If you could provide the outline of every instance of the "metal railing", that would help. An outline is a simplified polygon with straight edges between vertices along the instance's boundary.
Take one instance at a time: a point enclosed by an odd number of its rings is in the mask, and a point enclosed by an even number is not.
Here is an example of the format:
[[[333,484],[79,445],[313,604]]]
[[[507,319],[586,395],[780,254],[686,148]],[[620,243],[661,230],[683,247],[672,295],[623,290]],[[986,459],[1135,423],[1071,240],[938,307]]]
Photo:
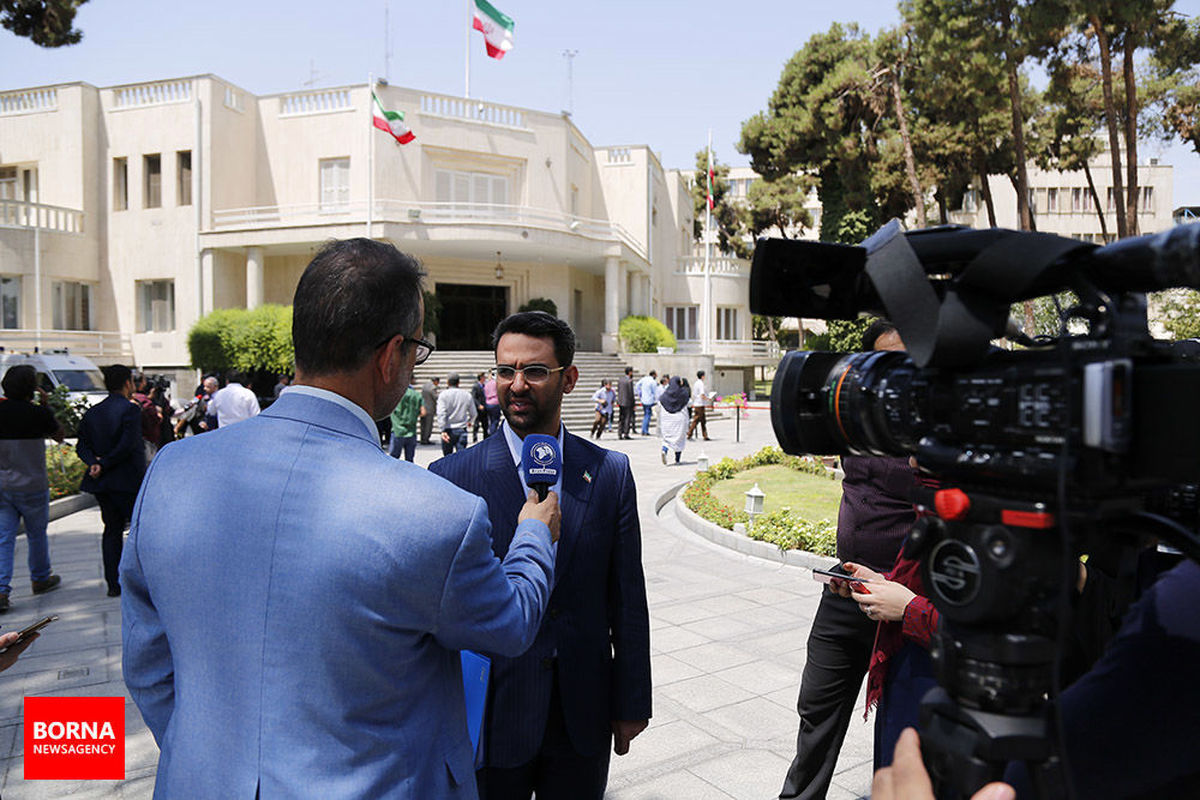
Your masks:
[[[421,93],[419,103],[420,113],[429,115],[474,121],[514,128],[526,129],[525,110],[518,108],[466,98],[427,93]]]
[[[57,100],[57,89],[53,87],[32,89],[0,93],[0,116],[56,111],[58,107]]]
[[[721,256],[710,258],[710,265],[711,274],[715,275],[737,277],[749,277],[748,262],[740,259]],[[704,275],[704,257],[687,256],[679,258],[675,274],[692,275]]]
[[[50,231],[79,234],[84,232],[84,213],[78,210],[44,204],[13,200],[0,200],[0,228],[13,228],[30,229],[37,228]]]
[[[103,359],[132,361],[133,353],[130,335],[115,331],[75,331],[24,329],[1,329],[0,334],[0,345],[7,353],[33,353],[36,347],[43,353],[55,350],[66,350],[71,354]]]
[[[372,216],[374,221],[388,223],[444,225],[492,225],[525,227],[571,234],[591,239],[622,242],[643,259],[648,260],[645,248],[619,223],[579,217],[557,211],[524,206],[468,203],[436,202],[415,203],[392,200],[375,200]],[[240,228],[275,227],[295,227],[335,224],[365,224],[367,204],[364,200],[342,203],[317,203],[216,210],[212,212],[212,230],[223,231]]]

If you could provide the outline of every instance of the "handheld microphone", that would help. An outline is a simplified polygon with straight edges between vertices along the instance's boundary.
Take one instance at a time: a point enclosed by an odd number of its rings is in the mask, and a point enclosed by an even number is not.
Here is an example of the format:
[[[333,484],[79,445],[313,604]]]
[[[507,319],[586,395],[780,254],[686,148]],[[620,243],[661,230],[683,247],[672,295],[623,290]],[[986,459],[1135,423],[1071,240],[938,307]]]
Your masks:
[[[544,501],[550,488],[558,482],[562,469],[562,458],[558,442],[555,437],[542,434],[529,434],[524,438],[521,459],[526,484],[537,492],[539,502]]]

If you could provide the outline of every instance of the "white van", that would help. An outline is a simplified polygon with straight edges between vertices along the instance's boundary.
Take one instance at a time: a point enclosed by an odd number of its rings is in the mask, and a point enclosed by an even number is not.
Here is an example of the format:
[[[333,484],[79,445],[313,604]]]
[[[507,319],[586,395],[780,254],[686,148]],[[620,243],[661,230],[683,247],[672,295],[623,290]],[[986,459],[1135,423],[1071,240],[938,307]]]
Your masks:
[[[84,398],[89,405],[95,405],[107,396],[102,373],[95,363],[85,357],[62,352],[47,352],[30,354],[0,353],[0,377],[12,366],[27,364],[34,366],[38,374],[38,386],[48,392],[53,391],[56,386],[65,385],[69,391],[71,399]]]

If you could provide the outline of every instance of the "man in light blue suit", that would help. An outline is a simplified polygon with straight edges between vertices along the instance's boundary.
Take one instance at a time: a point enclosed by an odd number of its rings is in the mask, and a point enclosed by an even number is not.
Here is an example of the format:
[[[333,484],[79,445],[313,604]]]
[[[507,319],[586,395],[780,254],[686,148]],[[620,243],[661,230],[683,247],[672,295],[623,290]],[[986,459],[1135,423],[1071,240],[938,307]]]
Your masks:
[[[295,383],[267,411],[243,423],[169,445],[156,457],[142,487],[121,565],[124,680],[161,749],[155,798],[475,798],[476,791],[458,651],[465,648],[516,656],[531,646],[553,583],[552,541],[557,540],[559,517],[556,494],[539,504],[533,494],[521,509],[513,545],[502,562],[493,553],[486,504],[417,466],[382,453],[373,420],[387,417],[409,384],[413,370],[433,349],[422,337],[421,273],[417,263],[388,244],[358,239],[327,243],[302,275],[294,300]],[[220,476],[196,482],[195,470],[221,464]]]
[[[561,480],[563,534],[556,553],[555,583],[548,611],[533,646],[522,655],[494,654],[485,741],[485,765],[477,777],[483,800],[527,800],[534,792],[539,800],[600,800],[606,788],[610,750],[623,756],[651,717],[651,674],[648,617],[635,486],[627,457],[567,432],[561,422],[561,400],[578,382],[574,334],[566,323],[544,312],[521,312],[502,320],[494,333],[498,397],[505,419],[497,436],[432,464],[431,470],[487,500],[495,553],[504,558],[519,541],[513,536],[524,491],[519,462],[524,436],[533,433],[558,437],[563,456]]]

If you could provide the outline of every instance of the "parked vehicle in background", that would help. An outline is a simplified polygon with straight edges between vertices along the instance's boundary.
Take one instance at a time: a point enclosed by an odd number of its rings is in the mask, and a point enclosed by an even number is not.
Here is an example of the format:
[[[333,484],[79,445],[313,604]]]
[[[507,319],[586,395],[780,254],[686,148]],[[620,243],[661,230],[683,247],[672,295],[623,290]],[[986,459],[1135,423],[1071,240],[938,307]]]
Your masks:
[[[37,370],[38,386],[50,394],[59,386],[65,386],[71,401],[82,399],[90,406],[102,401],[108,394],[104,387],[103,377],[98,366],[87,357],[72,355],[64,351],[42,353],[0,353],[0,376],[11,367],[21,364],[30,364]]]

